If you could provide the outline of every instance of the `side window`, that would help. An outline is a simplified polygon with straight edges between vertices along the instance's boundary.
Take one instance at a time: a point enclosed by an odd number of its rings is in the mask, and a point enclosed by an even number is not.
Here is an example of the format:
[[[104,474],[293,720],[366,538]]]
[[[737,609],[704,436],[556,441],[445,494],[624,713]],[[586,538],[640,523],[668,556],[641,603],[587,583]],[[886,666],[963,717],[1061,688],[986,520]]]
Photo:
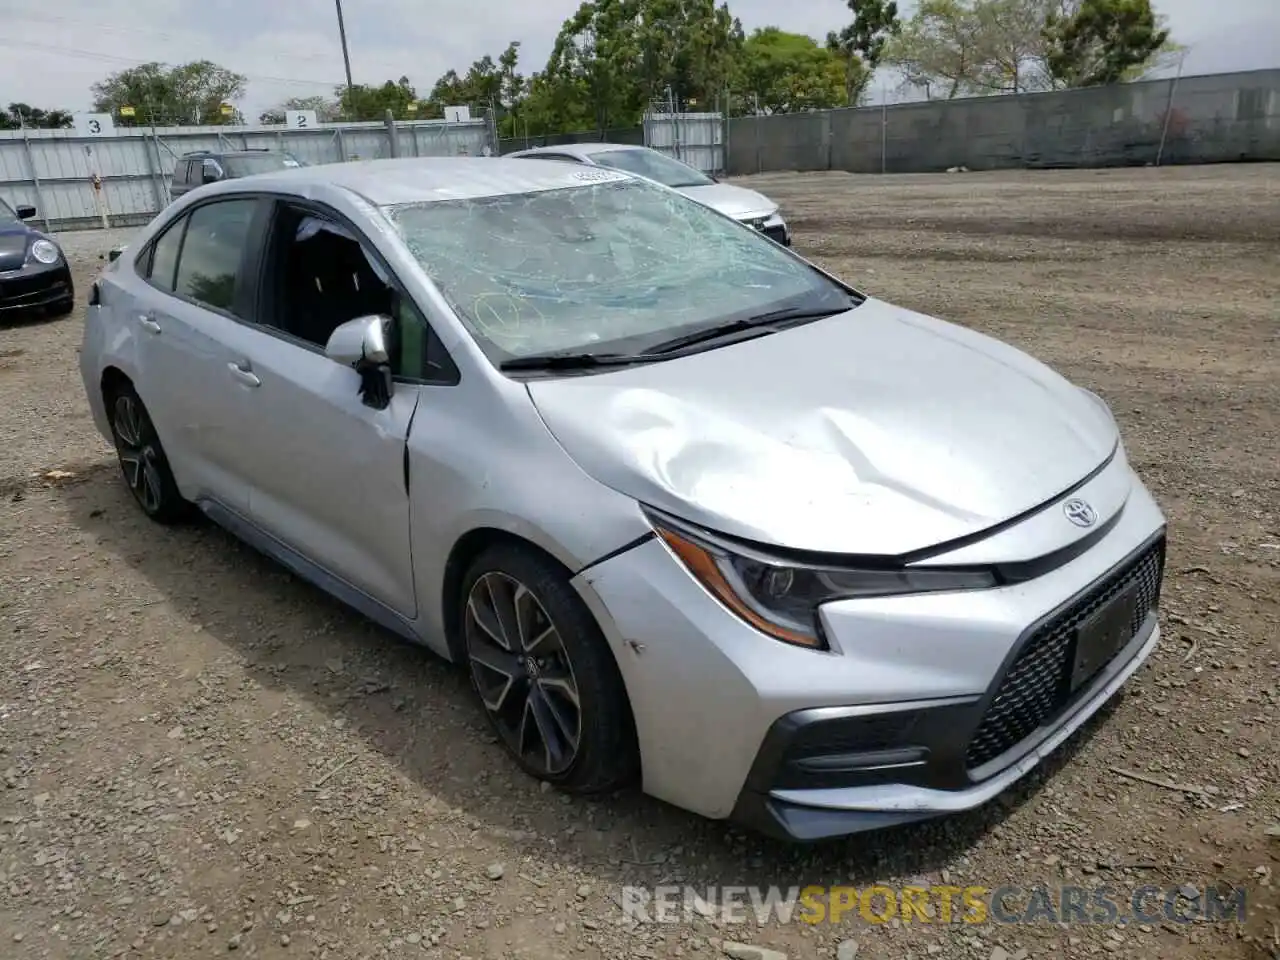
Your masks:
[[[392,362],[394,375],[435,384],[456,384],[459,380],[459,372],[434,332],[416,306],[407,296],[397,295],[395,304],[396,342]]]
[[[173,291],[175,274],[186,219],[185,216],[169,227],[153,244],[148,277],[153,284],[167,291]]]
[[[272,258],[266,277],[274,282],[272,313],[262,320],[304,342],[323,349],[334,330],[343,323],[369,314],[392,315],[395,295],[381,265],[367,254],[361,241],[335,219],[284,204],[278,210],[273,229]]]
[[[243,252],[249,240],[250,227],[257,208],[257,200],[237,199],[206,204],[195,209],[188,217],[188,225],[176,274],[175,292],[211,307],[230,312],[233,308],[237,277]]]

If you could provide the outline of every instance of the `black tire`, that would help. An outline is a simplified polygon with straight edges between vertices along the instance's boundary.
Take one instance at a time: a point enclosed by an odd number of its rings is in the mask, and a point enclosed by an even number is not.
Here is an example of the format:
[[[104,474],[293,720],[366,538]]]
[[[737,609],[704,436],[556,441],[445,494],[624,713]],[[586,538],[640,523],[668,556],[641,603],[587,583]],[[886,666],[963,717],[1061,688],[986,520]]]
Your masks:
[[[630,785],[639,776],[639,754],[631,712],[618,666],[593,616],[569,583],[569,578],[556,563],[536,550],[513,542],[490,546],[474,561],[463,578],[459,600],[464,661],[485,714],[503,746],[526,772],[572,794],[600,794]],[[486,607],[484,599],[509,589],[523,610],[547,629],[509,631],[526,636],[520,652],[503,650],[490,626],[502,627],[492,615],[497,605]],[[574,724],[564,722],[573,708],[565,686],[566,674],[575,691],[578,736],[566,763],[563,752],[571,737],[562,736],[559,751],[547,744]],[[514,675],[504,688],[501,677],[508,670]],[[535,737],[542,743],[542,750],[527,745]],[[513,727],[517,713],[523,725],[518,733]],[[510,663],[511,657],[522,662],[519,667]],[[557,734],[547,739],[544,728]],[[549,639],[553,632],[558,645]]]
[[[188,520],[194,512],[193,505],[181,496],[168,461],[148,412],[131,384],[119,384],[108,392],[105,398],[108,416],[123,476],[135,500],[149,518],[165,526]]]

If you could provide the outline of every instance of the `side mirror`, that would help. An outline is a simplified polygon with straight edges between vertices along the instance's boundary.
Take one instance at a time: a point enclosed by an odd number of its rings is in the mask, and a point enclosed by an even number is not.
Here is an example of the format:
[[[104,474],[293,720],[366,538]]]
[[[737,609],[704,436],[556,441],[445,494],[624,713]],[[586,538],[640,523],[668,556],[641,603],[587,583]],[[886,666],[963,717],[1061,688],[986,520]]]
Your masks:
[[[208,184],[217,182],[219,178],[218,173],[215,169],[208,167],[204,167],[202,170],[202,184]]]
[[[27,220],[35,217],[37,213],[37,207],[30,205],[20,205],[16,207],[16,215],[21,220]]]
[[[354,368],[361,377],[361,398],[367,406],[383,410],[389,403],[394,388],[390,365],[389,333],[392,327],[392,318],[382,315],[370,315],[353,319],[338,326],[329,337],[325,349],[325,355],[336,363]]]
[[[114,262],[118,260],[124,251],[124,247],[116,247],[109,250],[108,257],[109,262]]]
[[[379,315],[369,315],[350,320],[339,325],[330,336],[325,347],[326,356],[340,364],[357,368],[389,364],[390,355],[386,339],[392,322],[390,317]]]

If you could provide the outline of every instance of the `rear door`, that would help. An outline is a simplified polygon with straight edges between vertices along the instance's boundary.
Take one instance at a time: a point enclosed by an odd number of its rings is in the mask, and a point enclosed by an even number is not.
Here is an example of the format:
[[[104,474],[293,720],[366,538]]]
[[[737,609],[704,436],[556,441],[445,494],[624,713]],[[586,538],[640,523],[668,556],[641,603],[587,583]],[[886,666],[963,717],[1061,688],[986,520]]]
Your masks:
[[[244,264],[256,247],[253,238],[268,205],[251,196],[213,200],[192,209],[155,240],[143,264],[145,278],[150,287],[128,320],[139,332],[139,391],[153,419],[184,494],[191,499],[212,499],[245,516],[249,509],[248,488],[239,467],[242,454],[240,430],[248,411],[248,387],[236,364],[238,357],[228,344],[245,321],[251,319],[252,291],[246,287]]]

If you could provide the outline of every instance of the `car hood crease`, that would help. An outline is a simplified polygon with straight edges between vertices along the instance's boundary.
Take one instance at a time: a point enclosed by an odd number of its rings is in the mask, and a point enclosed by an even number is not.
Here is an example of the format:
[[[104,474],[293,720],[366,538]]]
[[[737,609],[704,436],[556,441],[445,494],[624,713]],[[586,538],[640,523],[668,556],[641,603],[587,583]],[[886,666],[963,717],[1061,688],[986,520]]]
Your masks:
[[[771,216],[778,211],[778,205],[758,192],[732,184],[722,183],[713,183],[705,185],[679,188],[679,192],[690,198],[734,218]]]
[[[1038,361],[985,335],[870,299],[850,312],[763,337],[649,365],[596,374],[529,381],[530,396],[553,435],[587,473],[616,491],[719,532],[789,549],[846,554],[898,556],[966,537],[1012,519],[1062,494],[1109,458],[1118,440],[1114,420],[1092,399]]]

